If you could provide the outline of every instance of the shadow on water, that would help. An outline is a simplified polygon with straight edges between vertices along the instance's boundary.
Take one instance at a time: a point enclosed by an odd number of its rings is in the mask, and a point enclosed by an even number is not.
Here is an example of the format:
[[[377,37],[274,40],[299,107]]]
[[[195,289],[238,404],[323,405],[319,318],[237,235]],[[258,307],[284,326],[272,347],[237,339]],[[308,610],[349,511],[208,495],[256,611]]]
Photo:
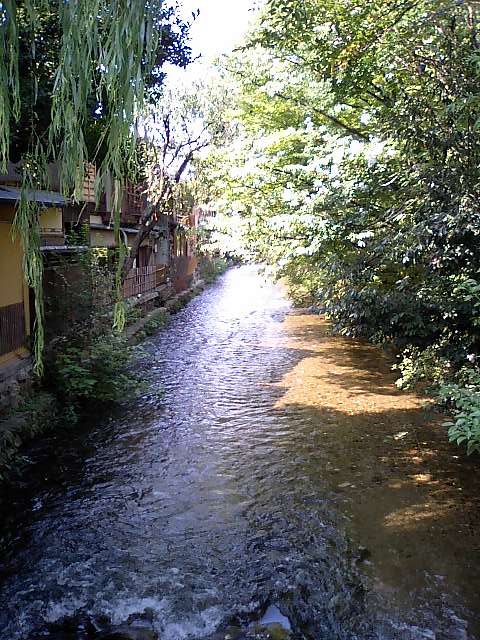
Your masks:
[[[152,376],[151,395],[75,432],[59,433],[32,447],[27,454],[34,460],[23,483],[9,497],[2,528],[4,551],[0,571],[0,640],[96,638],[103,624],[118,625],[145,611],[162,640],[205,639],[231,621],[244,625],[273,602],[290,618],[296,639],[446,639],[475,638],[474,594],[480,592],[480,584],[466,547],[479,539],[465,530],[474,507],[474,491],[455,502],[455,493],[469,470],[462,458],[445,463],[444,442],[424,428],[432,420],[420,403],[393,390],[388,365],[371,347],[327,336],[319,318],[294,316],[278,289],[262,279],[253,267],[233,270],[173,319],[169,327],[152,340],[140,365]],[[164,387],[164,398],[155,392]]]

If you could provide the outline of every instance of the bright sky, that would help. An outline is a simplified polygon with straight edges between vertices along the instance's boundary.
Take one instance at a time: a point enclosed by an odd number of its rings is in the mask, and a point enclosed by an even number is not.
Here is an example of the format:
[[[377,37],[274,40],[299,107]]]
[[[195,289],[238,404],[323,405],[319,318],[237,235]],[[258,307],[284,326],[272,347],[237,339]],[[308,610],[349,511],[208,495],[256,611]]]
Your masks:
[[[186,18],[191,20],[191,13],[199,8],[200,14],[193,24],[191,30],[191,43],[194,58],[201,55],[201,59],[190,65],[185,72],[167,65],[166,69],[170,82],[182,81],[193,75],[203,74],[207,66],[224,53],[229,53],[240,43],[248,28],[249,23],[254,15],[250,10],[259,0],[180,0]]]
[[[206,62],[210,62],[221,54],[231,52],[236,45],[240,42],[247,29],[252,13],[249,9],[254,5],[253,0],[181,0],[185,11],[188,15],[193,11],[199,8],[200,14],[192,27],[191,31],[194,54],[201,53]]]

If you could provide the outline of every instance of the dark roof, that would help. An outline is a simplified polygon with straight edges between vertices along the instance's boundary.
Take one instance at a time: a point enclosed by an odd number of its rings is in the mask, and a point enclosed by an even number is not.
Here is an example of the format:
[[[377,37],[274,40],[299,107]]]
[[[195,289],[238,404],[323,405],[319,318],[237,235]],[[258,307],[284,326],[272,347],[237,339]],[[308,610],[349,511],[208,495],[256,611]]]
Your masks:
[[[28,200],[37,202],[42,204],[54,206],[64,206],[68,204],[67,199],[57,192],[47,191],[35,191],[27,190],[25,193]],[[20,188],[0,185],[0,201],[15,202],[19,201],[21,199],[22,191]]]
[[[40,249],[41,252],[67,253],[80,252],[88,251],[90,247],[81,245],[77,246],[63,245],[52,245],[50,246],[41,246]]]
[[[89,225],[90,229],[99,230],[114,231],[114,226],[112,225],[108,225],[97,223],[90,223]],[[120,227],[121,231],[132,234],[138,234],[139,230],[137,229]]]

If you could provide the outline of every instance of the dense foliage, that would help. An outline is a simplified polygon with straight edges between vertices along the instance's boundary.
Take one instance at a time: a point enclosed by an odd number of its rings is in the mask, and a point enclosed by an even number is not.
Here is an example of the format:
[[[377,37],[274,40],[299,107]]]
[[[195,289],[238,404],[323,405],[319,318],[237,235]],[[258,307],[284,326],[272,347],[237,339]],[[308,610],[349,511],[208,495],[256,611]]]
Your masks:
[[[135,351],[124,337],[116,334],[106,328],[96,336],[76,334],[75,339],[70,338],[62,344],[58,345],[56,349],[47,360],[47,374],[45,383],[59,399],[62,406],[62,419],[75,422],[85,410],[98,410],[99,406],[112,403],[118,403],[135,397],[141,388],[141,382],[131,369]]]
[[[41,384],[56,398],[64,420],[76,421],[83,413],[98,409],[104,405],[125,401],[136,396],[142,388],[142,378],[138,371],[139,349],[130,344],[126,332],[120,334],[112,330],[113,286],[113,275],[109,266],[105,249],[92,249],[50,260],[46,266],[46,279],[57,282],[52,291],[46,283],[45,292],[46,326],[47,346],[44,359],[45,374]]]
[[[276,266],[278,274],[287,278],[295,297],[322,305],[339,332],[393,345],[402,353],[400,386],[435,385],[457,416],[449,433],[454,441],[468,443],[469,451],[480,450],[480,402],[478,380],[480,285],[479,217],[480,155],[480,93],[479,88],[480,48],[476,2],[446,0],[396,1],[362,0],[268,0],[256,27],[243,51],[226,63],[237,94],[236,122],[240,132],[238,142],[212,160],[211,173],[227,209],[242,213],[250,252]]]

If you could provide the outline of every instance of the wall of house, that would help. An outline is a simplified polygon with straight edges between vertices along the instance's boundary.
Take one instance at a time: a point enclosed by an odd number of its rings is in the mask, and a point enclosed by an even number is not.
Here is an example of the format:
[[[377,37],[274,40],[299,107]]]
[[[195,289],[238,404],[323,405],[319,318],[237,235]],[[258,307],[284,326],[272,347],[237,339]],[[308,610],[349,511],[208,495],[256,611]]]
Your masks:
[[[56,207],[44,209],[41,213],[40,218],[40,228],[42,232],[49,231],[62,232],[62,213],[61,209]]]
[[[63,226],[62,209],[55,207],[43,209],[40,215],[40,226],[41,240],[43,245],[56,246],[64,244],[65,240]]]
[[[107,229],[97,229],[90,227],[90,246],[96,248],[115,248],[116,244],[113,230]],[[147,238],[141,245],[138,258],[134,267],[151,265],[155,265],[154,240]],[[129,248],[131,247],[135,239],[135,234],[126,232],[122,237],[127,240]]]
[[[168,238],[162,236],[155,240],[155,264],[160,265],[168,265],[169,263],[170,251]]]
[[[11,224],[9,223],[0,221],[0,307],[2,307],[22,302],[24,298],[23,273],[22,266],[22,251],[20,241],[18,237],[14,242],[11,236]]]
[[[106,230],[90,229],[90,246],[97,248],[115,248],[115,243],[114,232],[110,230]]]
[[[90,227],[90,243],[91,247],[98,248],[114,248],[116,245],[115,241],[115,237],[113,229],[97,229]],[[135,234],[129,233],[125,233],[123,237],[127,239],[128,246],[132,246],[132,244],[135,238]]]
[[[22,261],[23,255],[20,238],[12,239],[11,228],[11,223],[14,213],[14,205],[0,205],[0,308],[23,304],[25,331],[27,336],[30,332],[28,289],[24,282]],[[28,352],[23,347],[12,352],[0,354],[0,368],[9,365],[16,359],[17,355],[24,357]]]

